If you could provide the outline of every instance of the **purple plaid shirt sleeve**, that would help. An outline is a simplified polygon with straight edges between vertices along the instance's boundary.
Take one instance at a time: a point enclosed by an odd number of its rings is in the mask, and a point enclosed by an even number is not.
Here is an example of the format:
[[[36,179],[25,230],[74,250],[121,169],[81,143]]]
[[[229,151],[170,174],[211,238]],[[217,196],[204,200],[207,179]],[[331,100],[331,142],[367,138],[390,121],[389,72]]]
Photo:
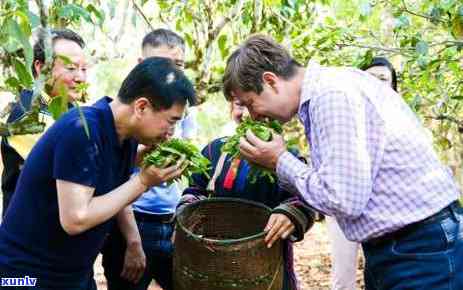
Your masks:
[[[291,175],[297,187],[302,187],[307,183],[313,194],[304,196],[309,204],[329,215],[341,214],[346,217],[353,218],[360,216],[366,206],[372,192],[371,163],[367,150],[365,139],[360,137],[365,135],[365,125],[355,120],[365,118],[356,114],[362,114],[362,110],[354,107],[344,93],[335,91],[326,93],[311,104],[314,109],[311,115],[312,122],[319,125],[314,127],[315,133],[319,139],[319,148],[323,161],[317,172],[312,168],[303,166],[286,153],[279,165],[287,161],[294,165],[281,168],[281,177],[287,181]]]
[[[364,241],[400,229],[406,225],[423,219],[437,212],[459,197],[460,192],[448,170],[442,165],[433,149],[432,143],[418,119],[398,94],[370,75],[354,69],[342,69],[321,67],[317,64],[310,64],[305,75],[298,115],[304,125],[311,150],[311,165],[305,164],[286,152],[279,157],[277,169],[280,185],[291,191],[297,190],[312,207],[324,213],[335,217],[349,240]]]

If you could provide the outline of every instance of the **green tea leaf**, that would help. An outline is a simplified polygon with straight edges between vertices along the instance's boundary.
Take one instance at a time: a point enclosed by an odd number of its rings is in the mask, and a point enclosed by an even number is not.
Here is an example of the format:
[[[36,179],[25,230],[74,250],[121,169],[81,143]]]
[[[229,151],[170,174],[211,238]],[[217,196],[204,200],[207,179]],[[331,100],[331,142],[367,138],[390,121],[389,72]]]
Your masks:
[[[226,47],[227,41],[227,36],[226,34],[222,34],[219,38],[218,40],[218,44],[221,54],[222,58],[226,58],[229,52],[227,46]]]
[[[24,51],[25,60],[26,62],[25,66],[27,71],[31,74],[32,74],[31,69],[33,58],[33,50],[31,45],[29,42],[29,37],[23,31],[20,26],[16,21],[11,18],[9,18],[6,23],[7,27],[7,31],[12,38],[19,42]]]
[[[89,127],[87,121],[79,104],[76,100],[73,104],[77,109],[79,113],[80,119],[82,123],[86,134],[89,139],[90,139],[90,132]]]
[[[25,89],[26,88],[31,88],[33,84],[33,80],[32,76],[29,71],[23,63],[17,59],[13,59],[13,62],[15,70],[19,80]]]
[[[60,96],[55,96],[48,105],[48,109],[54,119],[56,120],[69,109],[68,108],[67,98]]]
[[[20,81],[17,78],[13,77],[9,77],[5,82],[5,83],[9,89],[15,93],[19,93],[22,90]]]
[[[231,158],[235,158],[239,156],[240,152],[239,148],[240,138],[245,136],[246,132],[250,130],[259,138],[264,141],[271,141],[272,135],[272,130],[279,134],[281,134],[283,130],[281,124],[277,121],[273,120],[268,122],[260,121],[255,121],[248,117],[240,123],[236,130],[236,134],[228,139],[222,147],[221,151],[230,155]],[[264,168],[258,166],[254,164],[251,164],[251,168],[254,173],[250,174],[248,178],[251,183],[255,183],[258,177],[267,177],[270,182],[274,182],[274,173]]]
[[[40,24],[40,18],[35,14],[29,11],[28,12],[28,16],[30,23],[32,29],[33,29],[39,26]]]
[[[451,28],[451,32],[455,39],[463,39],[463,15],[455,15],[453,19],[452,18]],[[463,12],[463,7],[461,9]]]
[[[92,4],[88,4],[86,7],[86,10],[91,14],[95,15],[95,16],[97,19],[97,23],[100,27],[103,25],[105,18],[105,16],[103,12],[99,10]]]
[[[423,55],[427,55],[429,51],[429,47],[427,43],[423,41],[419,41],[416,45],[416,47],[415,48],[417,53]]]
[[[71,65],[73,64],[72,60],[68,57],[64,55],[56,54],[55,57],[59,59],[66,65]]]
[[[152,151],[144,157],[143,163],[146,165],[153,165],[160,168],[164,168],[173,165],[178,159],[184,158],[188,165],[182,174],[182,176],[190,177],[194,173],[198,173],[203,174],[209,177],[209,173],[210,161],[201,154],[197,147],[188,141],[175,138],[166,141],[160,144]]]

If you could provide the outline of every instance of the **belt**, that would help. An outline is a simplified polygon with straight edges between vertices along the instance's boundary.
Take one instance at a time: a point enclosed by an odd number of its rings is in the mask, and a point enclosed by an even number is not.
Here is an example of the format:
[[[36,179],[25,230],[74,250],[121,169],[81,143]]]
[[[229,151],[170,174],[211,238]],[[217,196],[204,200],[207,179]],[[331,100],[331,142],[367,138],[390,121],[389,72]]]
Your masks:
[[[166,223],[173,223],[175,218],[175,214],[151,214],[140,212],[134,211],[134,215],[136,220],[141,222],[145,221],[149,222]]]
[[[453,202],[449,205],[438,212],[422,220],[408,225],[396,231],[389,233],[387,233],[379,237],[373,238],[362,243],[362,244],[371,246],[375,246],[389,242],[393,240],[404,236],[412,232],[420,227],[425,225],[434,223],[439,222],[458,213],[462,213],[463,209],[458,200]]]

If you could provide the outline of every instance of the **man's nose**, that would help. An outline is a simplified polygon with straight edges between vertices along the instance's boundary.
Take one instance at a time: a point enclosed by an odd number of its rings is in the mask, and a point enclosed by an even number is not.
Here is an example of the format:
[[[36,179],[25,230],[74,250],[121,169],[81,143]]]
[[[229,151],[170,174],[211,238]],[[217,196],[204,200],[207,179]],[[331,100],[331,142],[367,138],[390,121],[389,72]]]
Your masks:
[[[170,137],[174,135],[175,131],[175,126],[173,126],[169,128],[167,132],[168,136],[170,136]]]
[[[251,111],[249,112],[252,119],[255,120],[260,120],[264,119],[264,116],[261,115],[255,112]]]
[[[78,69],[74,76],[74,81],[79,82],[79,83],[86,82],[87,76],[87,72],[85,70],[79,69]]]

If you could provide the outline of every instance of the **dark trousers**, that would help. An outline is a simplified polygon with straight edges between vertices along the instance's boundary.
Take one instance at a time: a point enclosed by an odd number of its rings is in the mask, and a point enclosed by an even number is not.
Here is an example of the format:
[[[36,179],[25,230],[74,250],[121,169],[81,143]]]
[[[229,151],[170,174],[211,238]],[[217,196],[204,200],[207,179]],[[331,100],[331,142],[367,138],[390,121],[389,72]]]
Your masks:
[[[172,275],[173,265],[173,248],[171,240],[173,232],[173,224],[142,220],[136,216],[137,223],[146,257],[146,269],[144,274],[140,281],[136,284],[131,283],[120,277],[122,271],[124,260],[126,246],[125,241],[117,227],[117,225],[106,241],[103,251],[103,262],[104,272],[108,285],[108,290],[146,290],[153,279],[165,290],[171,290],[173,287]]]
[[[458,203],[454,203],[427,220],[405,227],[404,229],[369,242],[362,243],[366,262],[364,275],[366,290],[416,290],[420,289],[427,290],[456,290],[463,289],[463,229],[461,225],[463,216],[461,208]]]

